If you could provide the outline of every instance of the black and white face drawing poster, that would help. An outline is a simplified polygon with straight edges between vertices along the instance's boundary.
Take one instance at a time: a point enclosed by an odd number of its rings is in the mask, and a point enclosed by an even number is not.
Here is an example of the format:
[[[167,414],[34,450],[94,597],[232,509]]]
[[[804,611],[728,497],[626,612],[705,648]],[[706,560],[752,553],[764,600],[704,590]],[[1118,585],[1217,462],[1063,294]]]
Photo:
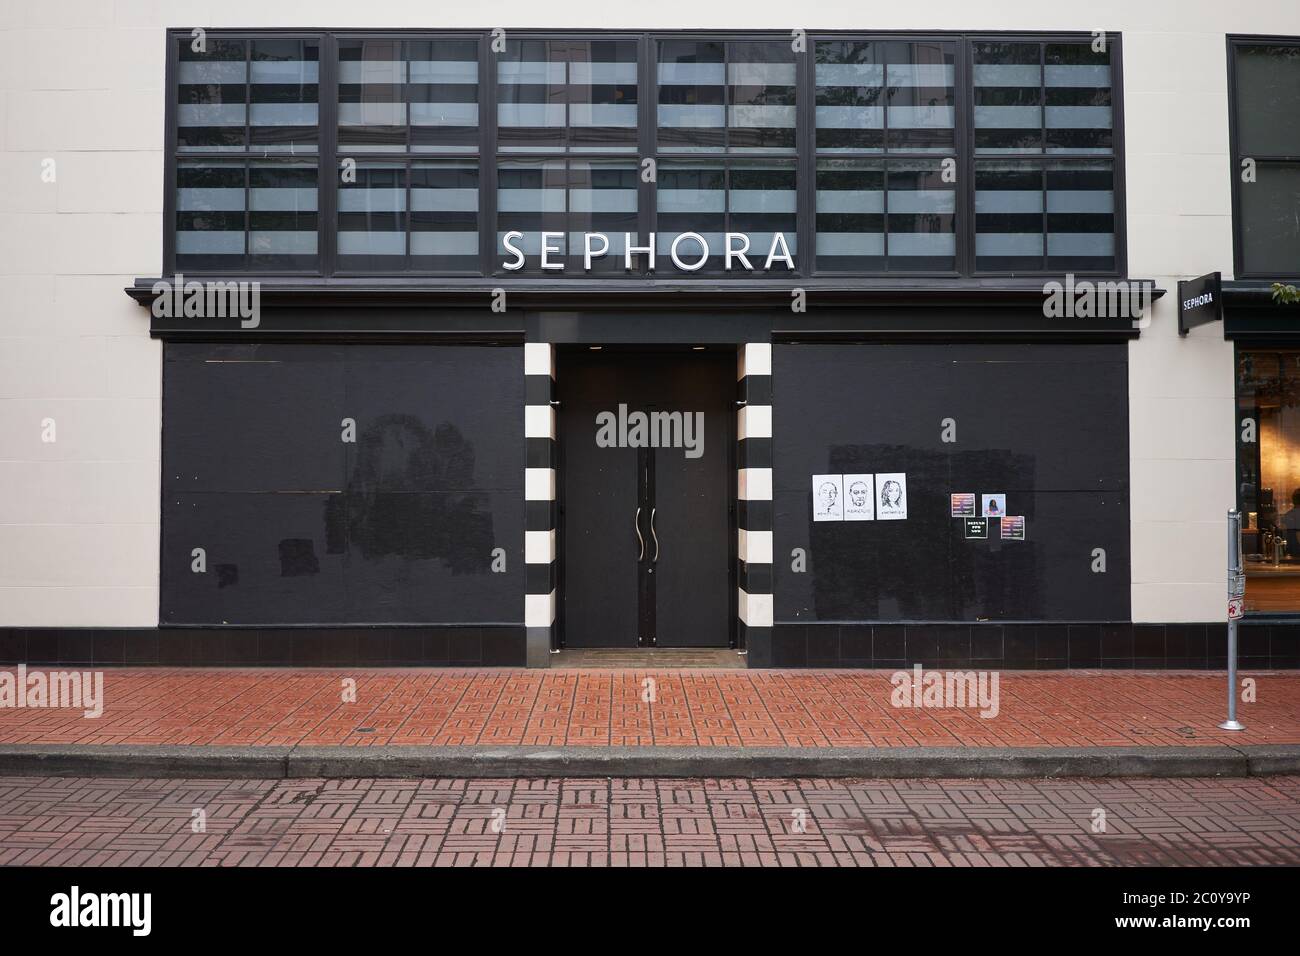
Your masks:
[[[875,477],[877,502],[878,502],[877,516],[879,520],[899,520],[907,518],[907,493],[905,473],[877,473]]]
[[[843,477],[844,499],[844,521],[867,521],[875,519],[873,474],[845,474]]]
[[[842,521],[844,517],[842,475],[812,475],[814,521]]]

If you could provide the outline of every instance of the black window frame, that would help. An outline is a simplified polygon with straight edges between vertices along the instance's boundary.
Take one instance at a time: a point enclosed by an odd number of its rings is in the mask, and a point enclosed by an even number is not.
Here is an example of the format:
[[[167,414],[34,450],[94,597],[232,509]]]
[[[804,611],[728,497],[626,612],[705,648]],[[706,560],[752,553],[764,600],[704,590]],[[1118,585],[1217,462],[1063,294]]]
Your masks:
[[[981,41],[1013,41],[1033,43],[1092,42],[1096,34],[1080,32],[1022,32],[838,30],[807,32],[804,51],[796,56],[795,153],[659,153],[656,51],[659,40],[719,42],[794,40],[789,30],[605,30],[507,29],[505,34],[552,40],[631,39],[638,41],[638,150],[627,154],[577,150],[500,154],[497,147],[497,81],[491,31],[464,29],[219,29],[206,30],[208,36],[226,39],[315,39],[320,45],[318,165],[318,269],[306,271],[257,271],[237,275],[331,279],[392,278],[407,284],[447,277],[480,281],[486,288],[513,279],[559,284],[583,273],[508,272],[499,267],[504,256],[496,247],[498,161],[503,159],[634,160],[639,166],[646,160],[718,161],[725,166],[737,161],[783,161],[793,163],[796,180],[796,270],[752,273],[753,278],[820,279],[869,282],[931,280],[944,284],[1040,282],[1062,272],[976,272],[975,251],[972,45]],[[818,271],[815,252],[816,149],[815,144],[815,43],[847,39],[875,42],[950,42],[954,44],[955,146],[958,173],[955,219],[955,271]],[[480,269],[472,272],[435,272],[409,269],[379,272],[342,271],[337,268],[338,104],[338,44],[340,40],[385,39],[409,41],[472,38],[479,40],[479,144],[477,153],[367,152],[366,160],[400,162],[458,159],[478,163]],[[197,159],[262,160],[256,153],[177,153],[178,42],[191,36],[190,27],[167,30],[164,126],[163,275],[175,274],[176,174],[179,161]],[[1111,59],[1113,155],[1091,157],[1114,164],[1115,267],[1113,271],[1074,271],[1080,277],[1119,279],[1128,277],[1122,33],[1105,33]],[[642,238],[657,229],[655,182],[638,183],[638,229]],[[615,281],[684,278],[659,267],[653,274],[644,268],[587,276]],[[695,277],[705,282],[718,277],[717,272],[702,272]],[[232,275],[236,273],[190,270],[193,275]],[[834,158],[865,158],[847,152]],[[889,153],[871,157],[888,162]]]
[[[1277,274],[1246,270],[1242,237],[1241,180],[1241,161],[1249,157],[1258,165],[1270,164],[1295,166],[1300,170],[1300,156],[1263,156],[1252,154],[1248,157],[1242,150],[1239,138],[1237,52],[1240,47],[1266,45],[1300,47],[1300,36],[1229,34],[1226,38],[1228,94],[1229,160],[1230,165],[1233,262],[1233,276],[1240,280],[1300,280],[1300,257],[1296,263],[1296,268],[1293,272]]]

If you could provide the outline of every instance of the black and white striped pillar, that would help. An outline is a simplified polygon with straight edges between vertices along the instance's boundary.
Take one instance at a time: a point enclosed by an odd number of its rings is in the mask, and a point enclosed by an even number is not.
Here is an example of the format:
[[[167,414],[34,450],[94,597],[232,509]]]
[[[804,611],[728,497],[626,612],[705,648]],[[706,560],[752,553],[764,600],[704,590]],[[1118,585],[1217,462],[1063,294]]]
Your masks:
[[[747,649],[750,667],[771,665],[773,612],[773,500],[771,343],[748,343],[740,347],[738,367],[738,531],[739,583],[738,606],[740,645]]]
[[[526,594],[525,599],[526,660],[529,667],[549,667],[553,628],[556,617],[556,413],[554,404],[554,347],[547,343],[526,343],[524,347],[526,468],[525,475],[526,522],[525,531]]]

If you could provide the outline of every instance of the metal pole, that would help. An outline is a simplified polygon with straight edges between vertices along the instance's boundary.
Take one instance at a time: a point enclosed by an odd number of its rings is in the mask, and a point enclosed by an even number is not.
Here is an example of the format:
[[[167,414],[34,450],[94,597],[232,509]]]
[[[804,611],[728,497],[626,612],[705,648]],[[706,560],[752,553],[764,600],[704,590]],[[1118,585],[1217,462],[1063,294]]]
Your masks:
[[[1228,513],[1228,589],[1227,692],[1228,715],[1226,720],[1218,725],[1220,729],[1235,731],[1244,730],[1244,725],[1237,721],[1237,664],[1238,620],[1241,615],[1245,581],[1241,557],[1241,513],[1231,509]]]

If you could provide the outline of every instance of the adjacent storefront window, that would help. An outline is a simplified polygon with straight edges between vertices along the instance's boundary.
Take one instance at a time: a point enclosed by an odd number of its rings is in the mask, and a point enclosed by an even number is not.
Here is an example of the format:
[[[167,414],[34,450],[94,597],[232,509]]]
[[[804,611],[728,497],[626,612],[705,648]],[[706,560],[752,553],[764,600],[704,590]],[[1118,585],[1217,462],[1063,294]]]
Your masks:
[[[1237,417],[1238,505],[1243,515],[1243,548],[1246,577],[1246,610],[1252,612],[1300,612],[1300,349],[1251,349],[1239,349],[1237,359]]]
[[[789,37],[595,33],[570,36],[472,31],[442,34],[237,36],[215,31],[199,49],[188,34],[174,36],[173,188],[166,267],[193,271],[558,277],[587,274],[637,277],[750,272],[771,277],[900,275],[963,276],[1122,272],[1115,80],[1119,39],[812,36],[802,48]],[[1264,178],[1269,197],[1288,187],[1284,162]]]
[[[1233,90],[1231,101],[1234,162],[1236,277],[1288,278],[1300,275],[1300,224],[1294,212],[1300,205],[1300,41],[1272,41],[1265,43],[1234,40],[1230,48]]]

